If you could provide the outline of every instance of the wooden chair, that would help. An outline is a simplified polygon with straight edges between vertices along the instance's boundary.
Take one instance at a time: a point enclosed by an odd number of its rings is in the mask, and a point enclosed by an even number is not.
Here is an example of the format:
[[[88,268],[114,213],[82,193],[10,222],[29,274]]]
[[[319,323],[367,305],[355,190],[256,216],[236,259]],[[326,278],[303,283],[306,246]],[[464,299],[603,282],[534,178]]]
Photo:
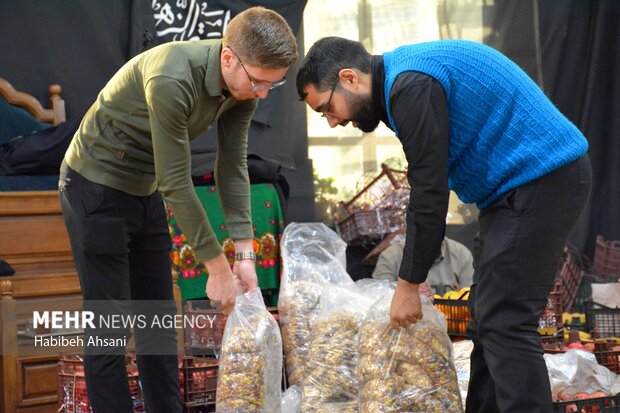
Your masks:
[[[37,99],[26,93],[15,90],[13,86],[6,80],[0,77],[0,93],[6,101],[13,105],[25,108],[29,112],[39,121],[50,123],[55,126],[66,120],[65,104],[61,96],[62,89],[60,85],[56,84],[49,85],[50,103],[50,109],[45,109]]]
[[[79,304],[81,295],[79,283],[71,255],[71,251],[59,203],[57,191],[20,191],[16,192],[0,192],[0,259],[7,261],[16,272],[12,276],[0,277],[0,412],[57,412],[57,388],[56,371],[58,355],[24,355],[18,332],[32,315],[33,309],[49,306],[54,301],[68,302],[72,300]],[[50,107],[45,109],[38,100],[29,94],[15,90],[9,82],[0,77],[0,93],[8,103],[25,109],[39,121],[56,125],[65,120],[65,109],[59,85],[50,85]]]

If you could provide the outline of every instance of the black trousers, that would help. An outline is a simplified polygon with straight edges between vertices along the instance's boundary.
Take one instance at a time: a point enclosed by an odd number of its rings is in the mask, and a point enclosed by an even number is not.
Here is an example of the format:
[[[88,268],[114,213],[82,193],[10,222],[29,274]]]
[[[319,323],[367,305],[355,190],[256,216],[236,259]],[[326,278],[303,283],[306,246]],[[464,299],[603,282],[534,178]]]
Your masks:
[[[537,330],[540,317],[544,311],[564,245],[588,198],[591,184],[591,169],[589,159],[586,155],[576,161],[512,191],[481,212],[479,217],[480,227],[474,250],[474,282],[471,288],[469,304],[473,319],[469,326],[469,334],[474,344],[471,360],[471,373],[466,405],[466,413],[548,413],[553,411],[549,379]]]
[[[89,181],[62,163],[59,185],[60,200],[85,303],[85,308],[93,307],[105,300],[107,313],[112,314],[127,314],[129,310],[125,304],[153,300],[162,308],[175,309],[173,294],[170,258],[171,243],[164,204],[158,192],[146,197],[136,197],[115,189]],[[154,337],[150,328],[134,329],[136,342],[138,367],[146,411],[156,413],[177,413],[183,411],[179,384],[176,342],[176,330],[161,328]],[[103,351],[85,348],[85,374],[88,396],[94,413],[128,413],[133,412],[125,365],[124,348],[107,348]],[[98,334],[113,338],[129,332],[98,330]],[[140,350],[154,347],[158,349],[157,353]],[[85,341],[94,332],[86,330]]]

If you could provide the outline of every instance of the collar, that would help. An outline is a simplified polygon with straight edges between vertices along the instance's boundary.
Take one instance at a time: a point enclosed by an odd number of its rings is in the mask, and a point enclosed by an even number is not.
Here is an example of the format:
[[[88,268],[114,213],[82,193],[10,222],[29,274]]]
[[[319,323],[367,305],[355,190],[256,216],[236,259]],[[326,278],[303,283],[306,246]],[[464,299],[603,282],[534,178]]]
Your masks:
[[[205,87],[209,95],[215,97],[219,97],[223,100],[226,96],[223,94],[223,90],[221,86],[222,77],[221,70],[221,62],[220,57],[222,49],[222,39],[216,39],[214,40],[206,40],[205,43],[208,48],[206,63]]]
[[[378,114],[379,118],[386,126],[391,127],[388,119],[384,94],[385,75],[384,66],[384,60],[382,55],[374,55],[373,54],[371,64],[372,97],[371,98],[373,111]]]

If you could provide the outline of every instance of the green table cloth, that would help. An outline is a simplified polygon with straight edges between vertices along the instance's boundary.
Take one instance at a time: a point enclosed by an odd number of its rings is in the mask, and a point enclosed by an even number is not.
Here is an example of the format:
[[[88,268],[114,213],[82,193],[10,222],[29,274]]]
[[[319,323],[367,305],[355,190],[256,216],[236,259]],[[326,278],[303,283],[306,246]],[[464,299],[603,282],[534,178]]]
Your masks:
[[[251,188],[251,203],[254,234],[254,249],[257,255],[256,263],[259,286],[264,293],[270,293],[276,296],[280,280],[281,262],[279,245],[284,226],[282,212],[275,187],[271,184],[253,184]],[[177,223],[172,211],[167,207],[169,228],[173,243],[171,254],[172,268],[178,275],[178,284],[181,290],[183,300],[202,298],[206,297],[205,289],[208,276],[206,269],[196,256]],[[234,259],[234,244],[227,231],[218,195],[215,186],[197,186],[195,190],[207,213],[211,225],[224,250],[226,256],[232,266]]]

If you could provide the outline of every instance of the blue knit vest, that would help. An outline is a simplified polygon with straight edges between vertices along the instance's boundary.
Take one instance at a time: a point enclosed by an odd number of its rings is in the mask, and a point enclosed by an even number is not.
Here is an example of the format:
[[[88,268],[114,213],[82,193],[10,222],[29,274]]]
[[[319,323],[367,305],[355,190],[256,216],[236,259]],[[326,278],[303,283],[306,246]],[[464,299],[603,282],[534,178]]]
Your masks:
[[[394,81],[399,74],[406,71],[417,71],[433,76],[442,86],[448,103],[450,127],[449,162],[449,186],[464,203],[475,203],[483,210],[504,194],[519,186],[534,180],[577,159],[587,152],[588,144],[583,135],[552,103],[535,83],[516,64],[500,53],[489,47],[475,42],[455,40],[447,40],[403,46],[384,54],[385,80],[384,91],[389,122],[398,137],[398,132],[390,111],[389,95]]]

